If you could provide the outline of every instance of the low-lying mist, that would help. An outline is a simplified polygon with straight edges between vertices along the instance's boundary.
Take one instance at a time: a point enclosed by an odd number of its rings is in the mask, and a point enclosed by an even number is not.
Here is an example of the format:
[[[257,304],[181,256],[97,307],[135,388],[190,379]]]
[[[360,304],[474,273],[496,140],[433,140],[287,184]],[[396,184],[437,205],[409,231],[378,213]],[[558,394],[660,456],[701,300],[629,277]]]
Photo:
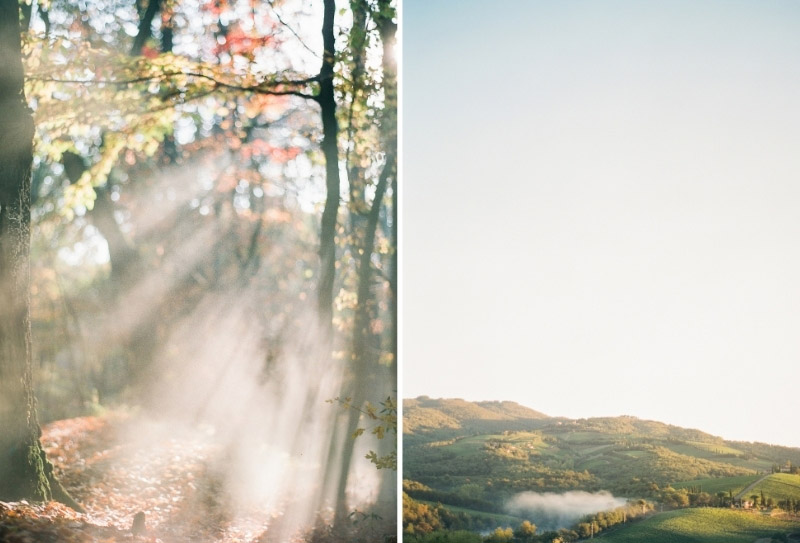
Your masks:
[[[359,405],[348,408],[335,399],[356,394],[375,405],[393,393],[393,382],[384,366],[376,365],[353,386],[353,366],[346,357],[350,334],[344,327],[332,333],[321,325],[313,302],[318,260],[311,216],[297,210],[291,199],[267,194],[267,183],[260,181],[245,207],[216,187],[219,178],[233,173],[225,171],[230,159],[200,161],[140,185],[141,198],[129,200],[133,219],[124,221],[136,242],[133,256],[111,262],[111,247],[103,264],[119,274],[81,296],[81,312],[72,317],[76,333],[66,339],[70,359],[85,377],[78,384],[93,391],[93,407],[109,406],[119,410],[108,450],[87,459],[98,478],[121,494],[137,498],[126,503],[87,500],[89,513],[124,526],[138,513],[146,514],[146,528],[166,541],[257,540],[260,533],[271,542],[294,540],[321,520],[324,527],[337,512],[337,524],[349,522],[347,514],[380,510],[380,518],[393,530],[396,482],[393,470],[379,470],[364,457],[369,451],[391,448],[390,438],[379,442]],[[348,424],[360,417],[364,432],[356,441]],[[247,187],[245,178],[236,187]]]
[[[246,289],[238,293],[220,292],[207,295],[174,329],[157,356],[153,375],[158,377],[149,387],[148,408],[132,430],[147,441],[160,432],[180,433],[213,444],[218,453],[207,461],[208,470],[218,482],[219,498],[228,501],[232,511],[246,513],[251,506],[273,511],[281,517],[279,535],[271,525],[271,536],[289,539],[297,528],[313,524],[315,516],[331,506],[324,484],[326,477],[336,477],[340,468],[336,421],[340,408],[325,401],[338,395],[342,376],[341,367],[324,356],[320,347],[325,344],[310,331],[287,347],[268,373],[264,372],[265,348],[261,321],[256,318],[255,295]],[[372,468],[349,489],[353,504],[374,501],[379,478]]]
[[[561,529],[571,527],[586,515],[602,511],[610,510],[625,505],[626,500],[615,496],[606,491],[591,493],[583,491],[571,491],[560,494],[548,492],[544,493],[526,492],[518,494],[505,503],[506,510],[511,514],[524,517],[537,525],[540,531]]]

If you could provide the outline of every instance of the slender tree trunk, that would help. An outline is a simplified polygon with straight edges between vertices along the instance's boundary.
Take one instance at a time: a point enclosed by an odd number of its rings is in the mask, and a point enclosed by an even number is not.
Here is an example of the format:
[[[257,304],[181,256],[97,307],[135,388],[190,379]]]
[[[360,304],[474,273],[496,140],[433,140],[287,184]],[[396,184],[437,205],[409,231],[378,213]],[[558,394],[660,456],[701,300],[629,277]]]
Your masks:
[[[355,114],[356,106],[362,98],[364,87],[364,81],[366,58],[368,7],[366,0],[351,0],[350,4],[353,20],[348,46],[352,56],[351,79],[352,83],[347,125],[347,139],[348,143],[345,160],[348,174],[349,198],[348,205],[351,232],[356,235],[361,228],[368,212],[366,192],[366,183],[365,172],[360,162],[358,154],[359,149],[358,140],[354,137],[358,130]],[[350,160],[353,155],[357,156],[355,160]]]
[[[374,313],[374,301],[371,290],[373,275],[371,265],[371,261],[380,209],[386,191],[390,170],[388,163],[380,176],[367,220],[365,236],[359,263],[358,274],[357,301],[353,325],[352,362],[349,390],[346,396],[350,398],[353,408],[348,411],[347,429],[345,433],[346,439],[342,453],[341,467],[337,489],[336,514],[337,520],[342,521],[346,517],[347,511],[346,493],[355,445],[355,441],[352,437],[357,428],[360,417],[360,410],[367,400],[366,393],[370,379],[369,369],[372,363],[377,363],[376,357],[369,353],[377,350],[369,348],[372,335],[370,328],[370,320]]]
[[[391,177],[391,206],[392,212],[390,274],[389,280],[391,293],[390,306],[391,321],[390,346],[393,357],[391,374],[393,391],[397,391],[397,317],[398,283],[397,279],[398,247],[398,204],[397,121],[398,97],[396,60],[394,54],[397,26],[393,19],[395,11],[390,8],[391,0],[378,0],[378,14],[376,20],[383,47],[382,63],[384,96],[384,114],[382,118],[381,131],[382,144],[386,154],[386,167]]]
[[[333,79],[335,58],[334,21],[336,7],[334,0],[324,0],[324,16],[322,30],[324,51],[322,66],[320,72],[320,90],[316,100],[320,104],[323,129],[323,141],[321,145],[325,157],[326,167],[326,199],[321,221],[319,254],[320,260],[320,270],[318,286],[318,315],[322,330],[330,334],[333,311],[333,294],[335,274],[337,220],[340,196],[339,156],[337,137],[338,129]]]
[[[142,49],[147,41],[152,35],[152,23],[156,14],[160,7],[160,0],[149,0],[147,7],[141,16],[138,31],[133,43],[131,51],[131,56],[138,56],[142,54]]]
[[[394,21],[395,11],[391,6],[391,0],[378,0],[378,9],[375,17],[383,49],[382,54],[382,63],[384,98],[384,110],[381,122],[381,137],[386,163],[385,167],[390,178],[392,222],[390,236],[391,251],[389,266],[389,308],[390,318],[389,349],[392,355],[392,360],[385,375],[381,376],[385,389],[399,401],[397,387],[397,360],[398,356],[397,333],[397,296],[398,220],[398,175],[397,152],[397,111],[398,107],[397,68],[394,52],[397,26]],[[378,501],[388,503],[396,499],[397,481],[395,474],[389,470],[384,471]],[[384,438],[378,449],[382,455],[397,451],[397,434]]]
[[[370,383],[370,369],[375,367],[378,361],[375,353],[381,351],[373,343],[376,339],[369,324],[376,314],[376,303],[372,290],[374,276],[371,261],[375,245],[375,237],[385,194],[391,180],[396,188],[397,152],[396,123],[397,89],[396,67],[391,51],[397,26],[392,20],[389,2],[385,0],[376,20],[383,44],[383,65],[384,111],[381,121],[381,142],[385,155],[385,163],[377,182],[374,197],[367,217],[363,236],[358,247],[359,256],[357,279],[357,302],[355,311],[353,331],[351,379],[346,396],[351,397],[351,405],[361,409],[367,399],[366,392]],[[340,475],[337,490],[337,503],[336,518],[341,522],[346,516],[346,494],[355,444],[354,439],[350,438],[345,442],[342,454]],[[348,414],[346,436],[352,436],[358,426],[360,412],[352,408]],[[396,367],[393,363],[391,374],[393,378],[391,389],[396,391]],[[397,348],[393,338],[392,349]],[[384,481],[384,489],[388,490]],[[393,329],[392,336],[396,333]]]
[[[24,94],[24,75],[21,57],[19,15],[19,3],[15,0],[0,0],[0,84],[0,500],[26,499],[40,501],[54,498],[70,505],[77,506],[54,479],[51,466],[46,460],[39,438],[40,433],[33,390],[30,309],[30,190],[34,127],[32,113],[27,106]]]
[[[166,6],[161,11],[161,49],[163,53],[171,53],[173,49],[174,35],[174,25],[172,17],[172,9]],[[164,152],[164,163],[168,165],[174,164],[178,161],[179,153],[175,138],[173,132],[165,135],[163,144]]]

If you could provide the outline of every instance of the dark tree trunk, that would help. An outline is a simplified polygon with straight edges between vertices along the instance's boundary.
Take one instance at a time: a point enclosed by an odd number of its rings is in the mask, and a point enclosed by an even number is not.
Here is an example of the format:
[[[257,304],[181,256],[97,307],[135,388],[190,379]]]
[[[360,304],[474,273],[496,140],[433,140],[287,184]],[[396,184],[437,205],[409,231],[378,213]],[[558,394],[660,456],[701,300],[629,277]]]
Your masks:
[[[389,279],[391,292],[390,309],[391,319],[390,348],[393,355],[392,390],[397,391],[397,305],[398,287],[397,283],[398,241],[398,201],[397,124],[398,91],[397,86],[397,66],[393,51],[396,44],[397,25],[393,20],[394,10],[390,8],[390,0],[378,0],[378,15],[376,20],[383,47],[382,61],[384,96],[384,113],[381,126],[382,145],[386,154],[386,164],[391,180],[391,207],[392,211],[390,273]]]
[[[130,276],[129,271],[132,265],[138,261],[138,253],[123,233],[114,216],[114,205],[107,186],[94,188],[96,196],[93,208],[87,214],[95,226],[107,241],[109,251],[110,273],[111,283],[114,289],[121,289]],[[76,183],[87,169],[84,159],[76,154],[68,151],[63,154],[62,161],[65,173],[70,183]]]
[[[24,94],[24,73],[21,59],[19,13],[19,3],[15,0],[0,0],[0,83],[0,301],[0,434],[0,499],[10,500],[25,499],[40,501],[54,498],[77,507],[54,479],[51,466],[46,460],[39,438],[40,433],[33,390],[31,344],[30,299],[30,189],[34,127],[32,113],[27,106]]]
[[[174,35],[174,24],[172,18],[172,10],[166,7],[162,10],[161,23],[161,49],[163,53],[171,53],[173,49]],[[165,135],[163,144],[164,154],[163,162],[169,166],[178,162],[179,152],[173,132]]]
[[[29,305],[30,270],[30,181],[32,158],[33,119],[24,99],[20,43],[19,6],[15,0],[0,0],[0,52],[3,69],[0,73],[0,185],[0,309],[0,456],[0,495],[5,499],[49,500],[51,493],[41,456],[32,380],[31,337]]]
[[[333,311],[333,294],[335,274],[337,220],[340,196],[339,156],[337,139],[338,135],[338,125],[336,117],[336,107],[333,78],[335,57],[334,18],[336,8],[334,0],[325,0],[322,32],[324,49],[322,66],[320,72],[320,90],[317,99],[320,106],[323,129],[323,138],[322,147],[326,164],[326,200],[321,221],[319,257],[320,257],[320,272],[318,286],[318,315],[323,330],[330,331]]]
[[[142,54],[142,49],[147,41],[152,35],[152,23],[156,14],[160,7],[160,0],[149,0],[147,7],[141,16],[138,31],[131,49],[131,56],[138,56]]]
[[[371,369],[377,371],[377,354],[380,350],[379,339],[371,330],[370,323],[377,314],[376,302],[372,290],[374,276],[371,261],[375,245],[375,237],[385,194],[390,181],[396,188],[397,152],[396,129],[396,112],[397,96],[396,67],[391,53],[396,27],[390,17],[384,17],[383,13],[391,13],[385,0],[386,9],[379,10],[379,15],[376,19],[383,44],[383,61],[384,113],[381,120],[381,145],[385,154],[385,162],[377,183],[375,193],[358,248],[359,257],[357,279],[357,302],[355,310],[353,331],[351,379],[346,396],[351,398],[353,407],[362,408],[366,399],[366,391],[370,386]],[[342,520],[346,517],[346,493],[355,444],[353,439],[347,439],[343,448],[339,481],[337,488],[337,519]],[[361,412],[352,408],[348,414],[346,436],[352,436],[358,427]],[[396,390],[396,367],[393,363],[390,373],[393,377],[390,390]],[[384,496],[392,493],[384,479],[382,492]],[[395,335],[396,331],[392,330],[391,348],[396,349]],[[395,479],[393,472],[389,478]]]
[[[349,198],[348,207],[349,211],[351,232],[356,235],[363,226],[368,210],[366,194],[366,183],[365,172],[359,159],[351,160],[351,155],[358,155],[358,143],[354,136],[358,130],[354,119],[356,106],[364,89],[364,81],[366,57],[368,9],[367,0],[351,0],[350,4],[353,18],[353,23],[350,33],[348,47],[352,56],[351,78],[352,82],[350,104],[348,113],[347,134],[348,145],[345,160],[348,172]]]

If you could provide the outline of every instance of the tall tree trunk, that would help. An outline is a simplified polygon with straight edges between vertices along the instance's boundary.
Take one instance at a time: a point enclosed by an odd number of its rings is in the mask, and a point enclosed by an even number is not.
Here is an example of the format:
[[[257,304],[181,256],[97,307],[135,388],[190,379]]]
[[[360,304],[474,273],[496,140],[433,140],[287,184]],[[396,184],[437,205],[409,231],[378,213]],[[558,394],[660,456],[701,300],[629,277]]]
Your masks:
[[[390,285],[390,298],[389,303],[391,324],[390,335],[390,349],[392,360],[388,373],[390,385],[389,390],[399,404],[400,400],[398,396],[397,376],[398,346],[398,283],[397,279],[398,249],[398,207],[397,118],[398,107],[397,68],[395,53],[397,25],[394,21],[396,13],[391,6],[391,0],[379,0],[376,20],[383,48],[382,59],[384,97],[384,112],[381,124],[381,135],[387,163],[391,177],[391,206],[392,220],[390,244],[391,248],[389,281]],[[379,499],[389,499],[396,496],[397,479],[390,474],[382,479],[382,485]],[[394,451],[398,445],[395,433]]]
[[[348,48],[352,56],[351,77],[352,82],[347,124],[347,149],[345,157],[345,162],[348,174],[347,181],[349,188],[349,200],[348,205],[351,232],[356,235],[363,226],[368,210],[366,191],[367,179],[358,154],[359,148],[358,139],[354,137],[358,130],[361,120],[356,120],[355,114],[357,106],[362,99],[366,61],[366,51],[368,32],[367,24],[368,20],[368,6],[366,0],[351,0],[350,4],[353,20],[348,43]],[[355,159],[351,160],[354,155]]]
[[[353,325],[352,362],[350,380],[347,397],[351,398],[351,403],[354,408],[348,411],[347,428],[345,434],[347,438],[342,454],[341,467],[337,489],[336,514],[337,520],[342,521],[346,517],[347,511],[346,493],[355,445],[355,441],[352,437],[356,431],[360,417],[360,410],[367,400],[366,393],[370,379],[370,365],[378,361],[373,353],[377,351],[370,345],[372,337],[370,322],[375,310],[371,289],[373,277],[371,261],[379,215],[391,171],[388,163],[381,174],[367,220],[365,235],[358,266],[357,285],[357,301]]]
[[[109,186],[94,188],[96,196],[93,208],[87,214],[95,226],[107,241],[109,254],[111,284],[115,294],[117,290],[122,289],[131,275],[130,270],[138,260],[138,253],[122,231],[114,216],[115,206],[109,193]],[[71,184],[77,183],[87,169],[86,161],[75,153],[68,151],[63,154],[62,161],[66,175]]]
[[[27,106],[24,94],[24,73],[21,58],[19,5],[16,0],[0,0],[0,83],[0,301],[0,434],[0,499],[58,500],[77,507],[54,479],[51,466],[46,460],[39,438],[40,433],[33,390],[30,309],[30,190],[34,127],[32,113]]]
[[[335,56],[334,21],[336,7],[334,0],[324,0],[324,16],[322,30],[324,51],[320,75],[320,90],[316,100],[320,104],[323,129],[323,141],[321,145],[325,157],[326,167],[326,200],[321,220],[319,258],[320,256],[320,270],[318,286],[318,315],[322,330],[330,334],[333,311],[333,294],[335,274],[337,220],[340,196],[339,153],[338,148],[338,125],[336,117],[336,106],[333,81]]]
[[[388,0],[384,0],[384,9],[378,10],[376,21],[383,44],[383,64],[384,111],[381,120],[381,145],[385,154],[385,162],[377,183],[374,197],[366,221],[364,233],[358,247],[359,257],[357,279],[357,302],[355,310],[353,331],[351,379],[346,396],[351,398],[352,406],[361,409],[367,399],[366,390],[370,387],[370,370],[377,365],[377,354],[381,349],[373,343],[379,340],[371,330],[370,322],[376,315],[376,303],[372,290],[374,275],[371,262],[380,213],[390,180],[396,188],[397,152],[396,122],[397,92],[397,75],[392,49],[396,30]],[[343,448],[339,481],[337,488],[337,519],[343,520],[346,515],[346,493],[355,444],[353,439],[347,439]],[[358,425],[360,414],[358,410],[350,409],[345,436],[352,436]],[[396,367],[394,363],[390,373],[393,377],[390,389],[396,391]],[[392,484],[385,478],[383,482],[383,496],[393,493],[386,485]],[[393,338],[391,348],[396,349],[396,343]],[[396,332],[392,330],[392,339]],[[392,472],[390,479],[395,478]]]
[[[156,14],[160,7],[160,0],[149,0],[147,7],[141,15],[139,27],[130,52],[131,56],[138,56],[142,54],[142,50],[147,41],[152,35],[152,23]]]
[[[166,6],[161,11],[161,49],[162,53],[171,53],[173,49],[174,39],[174,32],[173,13],[170,7]],[[179,157],[179,153],[173,131],[165,135],[163,144],[164,154],[163,162],[168,165],[172,165],[176,163]]]
[[[0,427],[0,495],[8,499],[49,500],[51,493],[41,456],[32,380],[31,331],[29,302],[30,278],[30,182],[32,159],[33,119],[24,97],[20,42],[19,5],[15,0],[0,0],[0,56],[3,69],[0,73],[0,174],[0,301]]]

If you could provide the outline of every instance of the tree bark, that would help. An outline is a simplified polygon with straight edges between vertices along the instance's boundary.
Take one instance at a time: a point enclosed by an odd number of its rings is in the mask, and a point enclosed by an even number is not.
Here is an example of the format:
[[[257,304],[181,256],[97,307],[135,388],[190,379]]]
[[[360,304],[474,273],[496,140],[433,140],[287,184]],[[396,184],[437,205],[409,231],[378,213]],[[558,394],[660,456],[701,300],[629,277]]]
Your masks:
[[[21,57],[19,3],[15,0],[0,0],[0,84],[0,301],[0,421],[0,499],[11,500],[25,499],[41,501],[53,498],[72,506],[77,506],[53,477],[52,467],[47,461],[39,439],[40,432],[33,390],[30,310],[30,192],[34,126],[32,114],[26,103],[24,92],[24,74]]]
[[[366,66],[366,51],[368,31],[367,27],[368,17],[368,6],[366,0],[351,0],[350,4],[353,20],[348,46],[352,57],[351,77],[352,83],[347,125],[347,138],[348,144],[345,159],[348,174],[347,181],[349,188],[349,200],[348,204],[351,231],[354,235],[363,227],[363,223],[368,212],[365,173],[358,156],[358,142],[354,136],[358,130],[355,124],[355,110],[364,89],[364,78]],[[355,160],[351,160],[352,155],[356,156]]]
[[[352,437],[357,428],[360,417],[360,409],[364,406],[370,377],[369,371],[371,363],[377,363],[376,357],[369,354],[378,350],[371,349],[370,341],[372,334],[370,328],[370,320],[374,313],[374,301],[371,290],[373,275],[371,265],[371,258],[374,247],[375,236],[380,210],[391,170],[388,163],[381,174],[367,220],[366,229],[358,270],[357,302],[355,311],[352,350],[352,363],[348,398],[355,409],[348,410],[347,428],[345,434],[348,438],[344,445],[339,480],[337,487],[337,507],[336,516],[339,521],[343,521],[347,514],[346,492],[355,445],[355,441]]]
[[[397,154],[396,119],[397,89],[396,67],[391,51],[397,27],[389,14],[394,11],[390,9],[388,0],[380,1],[376,21],[383,45],[383,70],[384,110],[381,121],[380,137],[385,156],[385,162],[377,182],[374,196],[364,227],[364,232],[358,247],[357,299],[353,327],[351,380],[345,397],[351,397],[351,404],[360,410],[367,399],[365,390],[375,388],[370,385],[371,369],[376,369],[380,341],[371,330],[370,322],[377,315],[376,302],[372,289],[374,274],[371,261],[375,245],[376,233],[385,194],[390,182],[396,187]],[[337,519],[341,521],[346,517],[346,493],[355,444],[351,437],[345,442],[342,454],[340,475],[337,487]],[[346,436],[352,436],[358,425],[360,413],[357,409],[351,409],[348,414]],[[396,366],[393,362],[389,372],[394,378],[389,389],[396,390]],[[392,329],[391,349],[396,356],[396,330]],[[382,491],[389,490],[384,479]],[[396,323],[393,317],[392,327]],[[384,497],[388,492],[381,492]]]
[[[323,141],[321,145],[325,157],[326,167],[326,200],[321,220],[319,258],[320,256],[320,272],[318,286],[318,315],[322,330],[330,334],[333,311],[333,294],[335,274],[337,220],[340,196],[340,187],[338,139],[338,125],[336,117],[336,107],[333,78],[335,57],[334,20],[336,7],[334,0],[324,0],[324,16],[322,30],[324,51],[322,66],[320,72],[320,90],[316,100],[320,104],[323,129]]]

